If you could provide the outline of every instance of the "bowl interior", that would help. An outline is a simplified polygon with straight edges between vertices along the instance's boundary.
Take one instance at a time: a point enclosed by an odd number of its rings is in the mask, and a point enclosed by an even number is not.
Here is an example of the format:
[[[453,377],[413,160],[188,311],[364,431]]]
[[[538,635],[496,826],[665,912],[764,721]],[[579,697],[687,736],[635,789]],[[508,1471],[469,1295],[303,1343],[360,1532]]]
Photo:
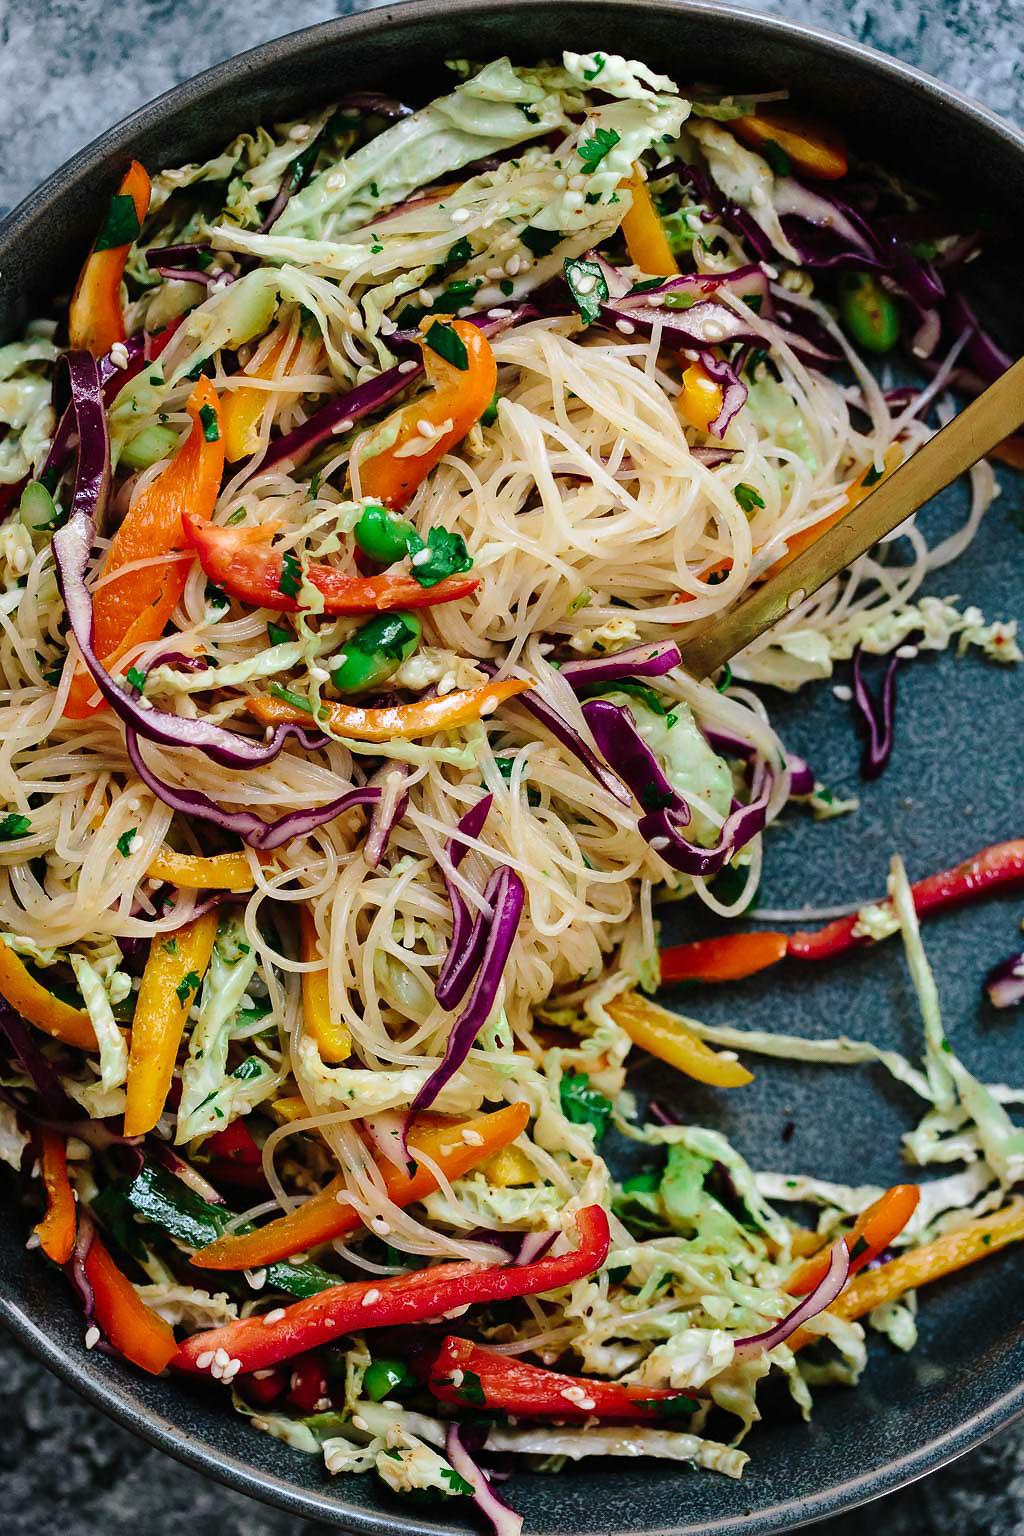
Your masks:
[[[105,135],[17,209],[0,231],[0,338],[7,339],[68,284],[95,225],[95,210],[130,151],[151,166],[174,165],[217,149],[238,130],[338,96],[354,81],[423,100],[443,84],[445,56],[530,58],[597,47],[644,59],[680,81],[712,80],[736,89],[790,87],[800,99],[844,123],[856,147],[927,183],[970,188],[980,207],[1011,222],[1024,206],[1024,145],[1012,132],[889,61],[812,33],[715,5],[521,1],[512,6],[422,0],[357,16],[272,43],[177,90]],[[1024,1409],[1024,1351],[1015,1254],[1004,1254],[929,1291],[921,1307],[921,1346],[908,1357],[877,1341],[860,1387],[821,1389],[810,1426],[783,1405],[749,1440],[753,1460],[741,1484],[666,1463],[595,1460],[553,1476],[518,1473],[512,1491],[529,1530],[577,1536],[592,1531],[767,1532],[830,1514],[932,1468]],[[879,895],[891,851],[902,851],[913,878],[1018,832],[1019,749],[1024,722],[1017,676],[976,657],[922,659],[904,680],[896,755],[883,781],[864,787],[858,815],[820,825],[791,812],[767,838],[764,905],[826,905]],[[450,1522],[413,1516],[366,1477],[328,1480],[319,1463],[249,1429],[215,1393],[148,1378],[82,1348],[80,1318],[62,1279],[24,1249],[26,1223],[11,1199],[0,1216],[0,1297],[8,1320],[45,1362],[150,1440],[250,1493],[363,1532],[462,1530],[453,1507]],[[759,1166],[853,1182],[892,1182],[899,1174],[899,1135],[917,1120],[918,1106],[878,1068],[834,1069],[755,1061],[756,1083],[732,1096],[669,1079],[651,1062],[634,1080],[686,1117],[721,1129]],[[667,998],[677,1007],[713,1021],[820,1036],[848,1033],[915,1054],[919,1033],[916,1008],[898,948],[889,944],[817,973],[783,971],[722,991]],[[1017,910],[1009,897],[935,921],[925,933],[943,996],[947,1029],[970,1066],[988,1082],[1014,1077],[1011,1019],[978,1002],[984,971],[1014,946]],[[989,617],[1015,617],[1022,608],[1019,562],[1006,557],[1024,538],[1011,515],[1022,481],[999,471],[1007,488],[976,543],[955,566],[932,577],[926,590],[977,602]],[[790,748],[807,756],[825,781],[846,793],[856,788],[857,747],[846,707],[824,685],[793,698],[770,692],[768,705]],[[931,506],[921,519],[931,541],[967,514],[961,487]],[[685,910],[668,917],[669,932],[690,935],[710,927]]]

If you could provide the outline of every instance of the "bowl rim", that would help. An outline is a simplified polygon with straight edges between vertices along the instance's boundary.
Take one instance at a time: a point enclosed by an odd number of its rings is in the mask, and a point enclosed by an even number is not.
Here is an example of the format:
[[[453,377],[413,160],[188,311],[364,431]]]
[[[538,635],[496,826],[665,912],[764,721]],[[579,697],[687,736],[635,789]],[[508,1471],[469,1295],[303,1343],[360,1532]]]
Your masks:
[[[451,1525],[362,1507],[333,1494],[336,1483],[309,1490],[201,1440],[178,1423],[139,1402],[127,1387],[108,1376],[95,1356],[67,1354],[35,1318],[9,1298],[0,1296],[0,1321],[47,1368],[111,1418],[173,1458],[245,1494],[294,1514],[326,1521],[365,1536],[392,1536],[396,1530],[415,1536],[450,1536]],[[370,7],[281,35],[236,54],[175,85],[96,135],[0,219],[0,247],[15,244],[67,184],[103,171],[111,156],[128,147],[140,132],[158,125],[169,109],[194,104],[241,74],[260,70],[320,42],[367,34],[443,12],[453,18],[499,14],[514,2],[517,12],[550,7],[551,0],[371,0]],[[755,1513],[725,1516],[703,1524],[705,1536],[736,1536],[792,1530],[844,1512],[895,1491],[944,1466],[1024,1416],[1024,1380],[964,1421],[891,1461],[803,1496],[779,1500]],[[926,97],[957,117],[966,118],[1024,158],[1024,133],[973,98],[912,65],[829,30],[768,15],[725,0],[585,0],[591,9],[617,11],[626,6],[687,14],[802,42],[817,50],[865,66],[897,88]],[[666,1527],[651,1536],[682,1536],[693,1527]],[[569,8],[583,0],[559,0]]]

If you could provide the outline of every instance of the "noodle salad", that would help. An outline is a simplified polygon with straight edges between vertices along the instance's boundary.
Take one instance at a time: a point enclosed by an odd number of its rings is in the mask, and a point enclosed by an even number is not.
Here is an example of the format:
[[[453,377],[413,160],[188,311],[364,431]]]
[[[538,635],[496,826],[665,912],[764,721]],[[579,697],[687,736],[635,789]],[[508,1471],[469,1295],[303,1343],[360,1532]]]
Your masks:
[[[210,160],[150,174],[133,161],[110,202],[70,300],[0,355],[0,1040],[0,1155],[13,1167],[44,1258],[63,1267],[84,1308],[84,1341],[150,1371],[193,1375],[261,1430],[409,1497],[470,1499],[503,1536],[522,1524],[496,1488],[494,1456],[511,1451],[551,1470],[585,1455],[655,1455],[739,1477],[760,1380],[779,1371],[806,1416],[815,1383],[856,1380],[866,1361],[863,1316],[903,1349],[915,1342],[916,1287],[1024,1236],[1024,1136],[1009,1115],[1024,1091],[976,1080],[946,1039],[918,924],[930,909],[1024,879],[1024,843],[1002,844],[911,887],[897,857],[880,901],[811,933],[737,933],[659,951],[656,901],[691,899],[728,918],[747,910],[759,883],[765,831],[792,800],[822,818],[848,810],[778,738],[754,683],[794,689],[854,656],[855,702],[870,730],[864,772],[881,772],[892,744],[894,667],[925,649],[974,645],[995,661],[1019,661],[1014,626],[919,589],[971,541],[998,487],[987,462],[975,467],[967,523],[936,545],[911,521],[705,684],[686,675],[673,637],[791,559],[927,438],[952,386],[979,389],[1010,361],[978,323],[961,283],[980,238],[782,100],[680,89],[642,64],[594,51],[538,68],[454,61],[450,92],[416,109],[367,91],[312,116],[243,134]],[[942,1175],[882,1190],[752,1170],[719,1133],[637,1104],[624,1079],[635,1052],[726,1092],[751,1080],[738,1051],[844,1065],[876,1060],[923,1102],[903,1157]],[[660,981],[729,981],[785,959],[814,960],[900,933],[925,1022],[923,1063],[847,1038],[825,1041],[700,1025],[650,1000]],[[878,374],[901,336],[930,381],[910,389]],[[646,1169],[621,1181],[601,1151],[619,1137],[642,1148]],[[1012,956],[989,980],[994,1002],[1020,1000],[1024,961]],[[878,699],[860,669],[868,654],[888,657]]]

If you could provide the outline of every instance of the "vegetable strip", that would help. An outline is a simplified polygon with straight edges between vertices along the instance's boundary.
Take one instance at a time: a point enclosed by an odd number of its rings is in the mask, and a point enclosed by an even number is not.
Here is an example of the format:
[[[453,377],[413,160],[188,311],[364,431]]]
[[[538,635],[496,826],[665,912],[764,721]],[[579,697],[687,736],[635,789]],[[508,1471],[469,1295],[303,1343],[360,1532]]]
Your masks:
[[[163,1111],[184,1026],[199,991],[211,957],[217,930],[217,914],[209,911],[165,939],[156,938],[152,942],[138,997],[133,1021],[124,1126],[126,1136],[141,1135],[153,1129]]]

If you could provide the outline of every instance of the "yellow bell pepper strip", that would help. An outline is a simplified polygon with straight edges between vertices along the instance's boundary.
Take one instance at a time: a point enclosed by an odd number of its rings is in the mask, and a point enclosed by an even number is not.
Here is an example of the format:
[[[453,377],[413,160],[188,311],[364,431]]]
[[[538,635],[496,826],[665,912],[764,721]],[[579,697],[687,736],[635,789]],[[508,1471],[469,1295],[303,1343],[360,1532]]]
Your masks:
[[[193,558],[185,550],[182,517],[186,512],[206,522],[211,516],[219,493],[224,466],[224,450],[220,429],[220,403],[209,379],[201,377],[186,404],[193,428],[172,461],[135,501],[119,527],[106,554],[101,574],[105,578],[129,563],[164,555],[165,559],[102,584],[93,595],[94,649],[108,671],[132,648],[160,637],[184,589]],[[66,718],[83,719],[106,706],[91,676],[81,666],[72,684],[64,713]]]
[[[298,612],[302,606],[298,598],[302,578],[321,595],[320,613],[354,615],[433,606],[462,598],[475,590],[480,578],[469,576],[448,576],[431,586],[424,586],[409,572],[383,573],[367,577],[355,576],[324,563],[312,562],[303,569],[293,550],[283,554],[269,543],[278,525],[266,523],[251,527],[224,527],[187,513],[182,520],[187,541],[195,550],[206,575],[227,593],[241,602],[282,612]]]
[[[259,427],[270,396],[266,390],[243,387],[225,392],[221,407],[225,457],[229,462],[234,463],[255,451],[259,441]],[[266,380],[274,378],[276,366],[289,340],[288,327],[281,327],[274,343],[257,369],[245,369],[241,377],[253,377]]]
[[[727,125],[733,132],[754,149],[762,149],[770,143],[782,151],[794,170],[814,179],[837,180],[847,173],[848,165],[846,149],[842,136],[833,128],[783,106],[772,106],[757,110],[757,114],[735,119]]]
[[[339,1204],[337,1197],[346,1187],[340,1174],[316,1195],[291,1212],[254,1231],[223,1236],[195,1254],[191,1262],[202,1269],[231,1270],[263,1266],[324,1243],[363,1226],[362,1218],[352,1206]],[[406,1142],[413,1160],[420,1152],[434,1161],[450,1181],[486,1161],[521,1133],[529,1120],[529,1106],[521,1101],[479,1118],[442,1127],[411,1130]],[[435,1176],[425,1164],[411,1174],[389,1166],[384,1172],[387,1197],[395,1204],[403,1207],[422,1199],[438,1187]],[[466,1131],[472,1134],[472,1142],[463,1139]]]
[[[309,1117],[311,1112],[301,1095],[294,1094],[271,1100],[271,1108],[278,1121],[286,1123]]]
[[[723,402],[721,386],[713,379],[700,362],[687,365],[682,376],[682,390],[676,402],[678,412],[688,424],[697,429],[706,432],[721,413]]]
[[[210,911],[170,935],[153,939],[143,975],[132,1024],[130,1056],[127,1075],[124,1132],[126,1136],[143,1135],[153,1129],[163,1112],[186,1019],[208,967],[217,930],[217,914]]]
[[[768,931],[752,933],[728,934],[713,939],[696,941],[662,949],[659,957],[662,984],[685,982],[721,982],[743,979],[780,961],[787,953],[788,937],[785,933]]]
[[[828,1311],[846,1320],[855,1320],[884,1303],[898,1300],[908,1292],[965,1267],[1012,1243],[1024,1240],[1024,1198],[1018,1196],[997,1212],[976,1219],[917,1248],[906,1251],[885,1264],[856,1276],[843,1290]],[[796,1350],[819,1336],[802,1328],[787,1341],[790,1348]]]
[[[625,992],[605,1005],[606,1011],[636,1045],[695,1080],[718,1087],[741,1087],[753,1080],[753,1075],[739,1062],[715,1052],[688,1029],[681,1018],[635,992]]]
[[[77,1209],[75,1197],[67,1173],[65,1138],[54,1131],[44,1128],[41,1133],[41,1147],[40,1168],[47,1197],[47,1209],[45,1215],[35,1228],[43,1252],[57,1264],[64,1265],[70,1258],[75,1244],[77,1229]]]
[[[332,1342],[349,1332],[412,1324],[470,1306],[561,1289],[602,1268],[610,1246],[609,1220],[603,1208],[593,1204],[574,1213],[579,1242],[576,1251],[522,1265],[487,1266],[469,1262],[446,1263],[386,1278],[340,1284],[266,1315],[257,1314],[187,1338],[180,1347],[172,1365],[183,1372],[202,1374],[216,1358],[216,1350],[225,1349],[241,1375],[274,1365],[282,1360]]]
[[[919,1187],[911,1184],[893,1186],[858,1217],[846,1240],[850,1263],[849,1274],[855,1274],[884,1251],[905,1227],[917,1208],[920,1197]],[[830,1245],[819,1254],[807,1259],[788,1283],[787,1288],[792,1295],[804,1295],[813,1290],[825,1276],[829,1267]]]
[[[320,970],[302,972],[301,985],[304,1023],[306,1030],[315,1042],[321,1058],[330,1065],[345,1062],[351,1053],[352,1044],[350,1030],[339,1020],[332,1017],[329,1003],[328,976],[326,966]],[[303,904],[299,910],[300,958],[305,962],[321,959],[315,922],[312,913],[307,904]]]
[[[482,1171],[490,1183],[499,1188],[503,1188],[531,1185],[536,1181],[537,1175],[535,1167],[527,1155],[518,1146],[508,1145],[482,1165]]]
[[[339,703],[323,704],[317,714],[317,720],[329,726],[335,734],[372,742],[386,742],[396,738],[416,739],[465,725],[491,713],[502,703],[534,686],[528,679],[507,679],[404,705],[375,708]],[[266,726],[290,722],[310,724],[310,712],[264,693],[246,699],[246,709]]]
[[[87,1051],[97,1051],[98,1045],[94,1029],[87,1011],[70,1006],[50,992],[32,977],[18,956],[0,938],[0,993],[17,1013],[43,1032],[68,1045]]]
[[[103,1334],[118,1352],[141,1369],[155,1375],[160,1374],[174,1358],[178,1348],[172,1328],[156,1313],[142,1302],[131,1283],[116,1265],[99,1238],[94,1234],[84,1262],[84,1269],[94,1294],[94,1317]]]
[[[104,356],[114,344],[125,340],[125,325],[121,302],[121,283],[129,253],[148,211],[151,192],[150,178],[140,162],[132,161],[111,203],[107,219],[81,271],[69,308],[69,335],[71,348],[88,350],[96,359]]]
[[[163,846],[153,858],[147,870],[148,878],[166,881],[183,890],[223,890],[239,893],[251,892],[255,884],[248,859],[244,853],[229,853],[205,857],[183,854]]]
[[[359,463],[361,495],[382,501],[394,510],[404,506],[442,456],[464,438],[493,400],[498,371],[489,341],[478,327],[463,319],[449,323],[441,317],[427,317],[422,323],[421,346],[426,377],[432,389],[408,402],[386,418],[371,436]],[[417,451],[429,441],[426,452]],[[428,428],[430,436],[423,432],[421,424]]]
[[[678,276],[679,269],[640,167],[634,163],[632,176],[623,184],[632,197],[630,209],[622,219],[621,227],[631,262],[646,274],[667,277]]]

